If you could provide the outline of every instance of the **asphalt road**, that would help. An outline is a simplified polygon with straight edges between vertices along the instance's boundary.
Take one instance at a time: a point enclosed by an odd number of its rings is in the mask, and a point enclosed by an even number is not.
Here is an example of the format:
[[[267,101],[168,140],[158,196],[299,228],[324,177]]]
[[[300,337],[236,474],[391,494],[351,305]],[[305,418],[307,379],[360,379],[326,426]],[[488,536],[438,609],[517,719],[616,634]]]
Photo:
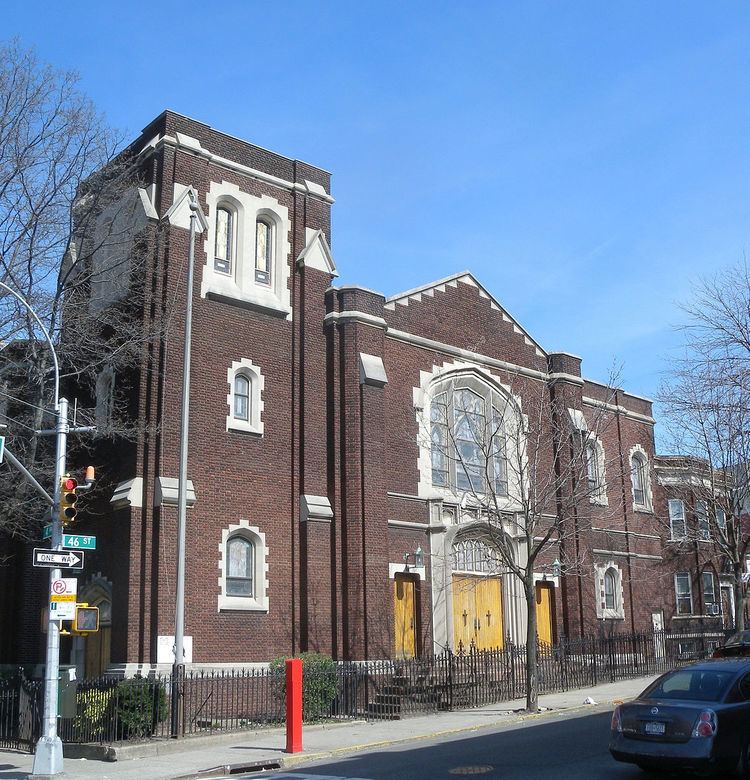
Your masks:
[[[423,741],[385,748],[276,772],[243,776],[282,780],[433,780],[467,777],[509,780],[599,780],[643,780],[648,776],[636,767],[615,762],[607,751],[611,714],[609,710],[575,717],[556,716],[551,719],[530,720],[518,727],[487,730],[438,741]]]

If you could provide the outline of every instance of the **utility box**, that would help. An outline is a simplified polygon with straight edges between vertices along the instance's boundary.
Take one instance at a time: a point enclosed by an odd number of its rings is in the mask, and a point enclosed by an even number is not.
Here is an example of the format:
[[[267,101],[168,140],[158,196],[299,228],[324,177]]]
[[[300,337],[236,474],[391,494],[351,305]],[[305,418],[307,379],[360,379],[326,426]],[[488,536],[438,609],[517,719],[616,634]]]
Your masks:
[[[76,699],[77,689],[76,665],[64,665],[60,664],[60,671],[58,693],[58,716],[64,718],[72,718],[76,716],[77,712],[77,703]]]

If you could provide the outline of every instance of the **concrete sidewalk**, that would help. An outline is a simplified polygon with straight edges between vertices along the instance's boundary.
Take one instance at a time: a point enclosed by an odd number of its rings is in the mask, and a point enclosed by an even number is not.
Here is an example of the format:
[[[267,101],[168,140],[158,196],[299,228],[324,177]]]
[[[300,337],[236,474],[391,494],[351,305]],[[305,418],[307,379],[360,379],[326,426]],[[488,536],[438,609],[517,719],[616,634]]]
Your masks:
[[[591,711],[608,709],[617,701],[634,697],[656,677],[648,677],[540,696],[541,714],[527,715],[520,713],[526,701],[516,700],[475,709],[443,712],[396,721],[357,721],[305,728],[303,735],[304,752],[294,755],[284,754],[285,734],[283,728],[174,741],[168,740],[137,745],[117,751],[117,762],[65,758],[65,775],[72,780],[161,780],[227,774],[232,771],[285,767],[355,751],[373,749],[399,743],[456,734],[492,727],[510,727],[532,719],[541,721],[567,710],[569,715],[575,710]],[[22,780],[31,771],[33,756],[13,751],[0,751],[0,780]],[[584,705],[587,697],[592,698],[598,705]]]

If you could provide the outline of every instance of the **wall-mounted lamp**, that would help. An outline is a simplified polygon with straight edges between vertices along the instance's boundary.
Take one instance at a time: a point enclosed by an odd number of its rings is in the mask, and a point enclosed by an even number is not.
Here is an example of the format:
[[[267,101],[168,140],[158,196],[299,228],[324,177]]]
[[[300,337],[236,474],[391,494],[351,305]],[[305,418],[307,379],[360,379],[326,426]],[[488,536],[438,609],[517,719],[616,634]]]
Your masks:
[[[405,566],[405,571],[409,572],[409,559],[413,557],[414,561],[413,566],[416,567],[420,567],[424,566],[424,558],[423,551],[419,545],[414,552],[408,552],[403,555],[403,558]]]

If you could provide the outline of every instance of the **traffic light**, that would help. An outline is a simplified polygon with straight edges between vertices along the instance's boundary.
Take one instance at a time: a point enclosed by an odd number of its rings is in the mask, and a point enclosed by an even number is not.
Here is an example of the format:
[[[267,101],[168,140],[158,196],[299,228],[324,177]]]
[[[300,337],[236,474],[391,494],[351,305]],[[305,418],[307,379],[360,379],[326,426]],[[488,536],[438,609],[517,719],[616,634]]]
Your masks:
[[[72,626],[73,633],[81,635],[85,635],[99,631],[99,608],[84,603],[80,603],[76,605],[75,617]]]
[[[78,487],[78,483],[76,479],[66,474],[61,480],[60,489],[60,518],[63,528],[75,520],[77,513],[76,505],[77,499],[76,488]]]

